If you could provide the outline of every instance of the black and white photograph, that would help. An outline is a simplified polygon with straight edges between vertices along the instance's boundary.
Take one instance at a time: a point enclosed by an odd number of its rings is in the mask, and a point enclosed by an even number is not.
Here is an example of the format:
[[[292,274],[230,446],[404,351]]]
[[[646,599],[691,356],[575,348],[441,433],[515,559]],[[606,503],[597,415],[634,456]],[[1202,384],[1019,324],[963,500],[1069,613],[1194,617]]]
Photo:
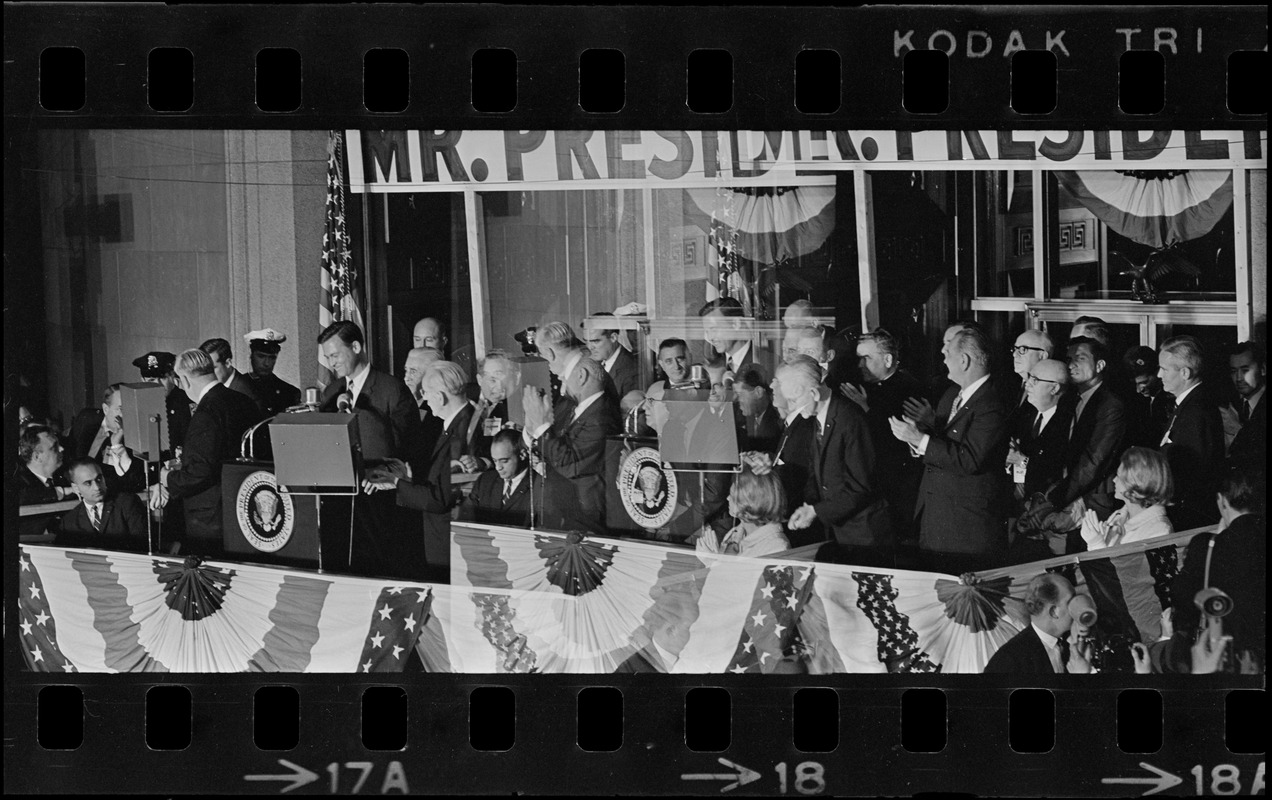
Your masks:
[[[205,116],[199,123],[118,125],[106,114],[20,122],[6,103],[5,184],[6,675],[34,685],[132,686],[131,678],[365,687],[367,679],[425,694],[449,673],[496,686],[546,686],[767,687],[797,687],[998,689],[1004,712],[1010,687],[1055,687],[1118,704],[1118,691],[1196,685],[1262,690],[1266,673],[1267,102],[1260,117],[1125,127],[1092,113],[1089,123],[858,125],[845,116],[772,130],[718,119],[698,126],[523,125],[514,114],[483,125],[433,125],[419,115],[317,126]],[[938,787],[899,776],[858,785],[830,759],[753,763],[726,743],[669,778],[663,791],[906,794]],[[968,31],[897,22],[888,51],[944,53],[951,61],[1039,50],[1067,61],[1086,39],[1055,26],[1033,43],[998,12]],[[1091,796],[1134,793],[1263,794],[1262,763],[1231,793],[1225,764],[1188,766],[1143,755],[1062,785]],[[260,759],[264,773],[234,777],[222,791],[349,791],[353,781],[311,760]],[[1151,27],[1124,34],[1126,51],[1203,53],[1202,32]],[[426,788],[406,757],[378,771],[366,791],[475,791],[452,779]],[[940,784],[977,795],[1049,791],[1042,773]],[[566,785],[579,792],[658,794],[652,785]],[[746,743],[746,705],[734,696],[733,744]],[[841,693],[833,724],[847,731],[857,710]],[[485,779],[484,790],[548,789]]]

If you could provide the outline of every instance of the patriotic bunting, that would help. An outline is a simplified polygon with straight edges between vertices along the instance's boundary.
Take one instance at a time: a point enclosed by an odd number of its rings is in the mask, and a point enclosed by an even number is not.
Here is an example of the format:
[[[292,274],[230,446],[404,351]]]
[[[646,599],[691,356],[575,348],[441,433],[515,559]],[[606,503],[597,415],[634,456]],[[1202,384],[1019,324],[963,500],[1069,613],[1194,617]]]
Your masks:
[[[1116,232],[1136,242],[1155,248],[1160,248],[1175,242],[1192,240],[1208,234],[1231,206],[1233,201],[1232,173],[1227,170],[1184,170],[1172,173],[1129,174],[1117,171],[1057,171],[1053,174],[1075,199]]]
[[[1027,624],[1022,598],[1030,579],[1047,571],[1065,572],[1096,602],[1105,639],[1123,650],[1125,641],[1155,641],[1191,531],[1138,543],[977,574],[966,585],[949,575],[853,567],[787,559],[711,555],[660,544],[457,523],[452,526],[452,586],[395,583],[290,569],[28,544],[20,548],[18,618],[21,652],[29,670],[56,672],[399,672],[414,655],[426,671],[482,673],[610,673],[637,656],[670,673],[982,672],[992,654]]]

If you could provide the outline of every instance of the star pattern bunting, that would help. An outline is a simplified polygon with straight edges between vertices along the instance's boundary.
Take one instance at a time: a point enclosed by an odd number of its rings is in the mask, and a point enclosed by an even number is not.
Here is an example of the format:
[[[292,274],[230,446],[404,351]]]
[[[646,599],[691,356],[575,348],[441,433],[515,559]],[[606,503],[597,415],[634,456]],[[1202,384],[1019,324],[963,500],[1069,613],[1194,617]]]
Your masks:
[[[41,579],[35,567],[26,556],[22,555],[19,560],[19,636],[22,654],[28,669],[34,671],[63,673],[76,672],[76,667],[64,657],[57,644],[55,623],[49,612],[48,602]]]
[[[859,586],[856,606],[870,619],[877,632],[878,641],[877,650],[879,660],[889,665],[889,672],[939,672],[941,668],[919,649],[918,635],[910,624],[909,618],[898,611],[895,602],[900,593],[892,587],[890,576],[885,574],[865,573],[852,573]]]
[[[1172,584],[1178,572],[1179,562],[1179,549],[1173,545],[1149,550],[1145,550],[1144,554],[1152,577],[1154,590],[1163,608],[1170,608],[1172,604]]]
[[[802,568],[769,566],[763,570],[754,592],[750,610],[734,654],[726,671],[736,674],[758,674],[770,672],[783,656],[795,647],[798,636],[798,619],[813,589],[814,569],[810,566]]]
[[[471,597],[481,616],[476,623],[484,638],[495,648],[497,657],[501,657],[494,672],[533,673],[538,672],[537,663],[538,657],[534,650],[529,647],[527,637],[517,632],[513,625],[516,612],[510,605],[505,594],[472,593]]]
[[[402,672],[410,650],[414,647],[429,613],[432,600],[432,590],[428,588],[396,586],[388,586],[381,590],[371,617],[369,629],[359,658],[357,672]]]

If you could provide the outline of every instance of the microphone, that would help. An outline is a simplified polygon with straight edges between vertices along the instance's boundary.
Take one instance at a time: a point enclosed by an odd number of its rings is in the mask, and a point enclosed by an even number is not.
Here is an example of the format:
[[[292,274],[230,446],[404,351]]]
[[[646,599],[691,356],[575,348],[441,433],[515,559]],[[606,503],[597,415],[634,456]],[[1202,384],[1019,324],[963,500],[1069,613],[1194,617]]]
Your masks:
[[[709,378],[704,367],[701,365],[696,364],[691,367],[689,377],[685,380],[673,383],[667,383],[666,390],[694,389],[701,390],[710,388]]]
[[[337,411],[343,413],[353,413],[353,399],[352,394],[346,391],[337,396]]]
[[[289,407],[284,412],[289,413],[317,412],[320,406],[319,395],[318,389],[314,387],[309,387],[305,389],[303,402]]]

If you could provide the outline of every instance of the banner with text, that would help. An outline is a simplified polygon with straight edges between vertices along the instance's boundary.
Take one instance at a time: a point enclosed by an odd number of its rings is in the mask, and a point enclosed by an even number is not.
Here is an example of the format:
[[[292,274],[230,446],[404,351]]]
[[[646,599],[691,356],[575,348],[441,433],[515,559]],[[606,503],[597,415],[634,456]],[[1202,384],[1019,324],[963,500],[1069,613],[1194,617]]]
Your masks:
[[[1019,169],[1033,165],[1063,169],[1179,169],[1245,166],[1266,168],[1266,131],[590,131],[350,131],[347,136],[350,187],[353,192],[408,192],[483,189],[569,188],[668,184],[677,186],[814,184],[833,182],[833,173],[864,166],[874,169]]]

